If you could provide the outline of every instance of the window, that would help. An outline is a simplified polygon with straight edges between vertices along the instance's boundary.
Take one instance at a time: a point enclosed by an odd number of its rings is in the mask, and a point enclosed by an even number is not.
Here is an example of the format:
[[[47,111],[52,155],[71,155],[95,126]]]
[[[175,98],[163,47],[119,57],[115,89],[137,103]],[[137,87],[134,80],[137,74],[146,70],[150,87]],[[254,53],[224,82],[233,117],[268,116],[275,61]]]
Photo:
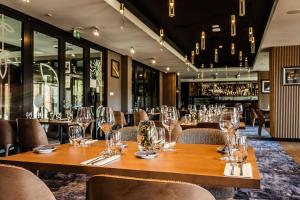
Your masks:
[[[38,112],[42,115],[41,118],[47,118],[50,111],[54,114],[59,113],[59,78],[58,74],[59,70],[58,53],[58,39],[49,36],[36,31],[34,31],[34,48],[33,52],[34,58],[33,67],[34,65],[33,82],[33,113],[36,117]]]
[[[21,85],[22,81],[22,66],[21,62],[22,40],[22,22],[19,21],[4,15],[0,13],[0,119],[12,119],[16,117],[21,112],[22,96],[22,89]]]

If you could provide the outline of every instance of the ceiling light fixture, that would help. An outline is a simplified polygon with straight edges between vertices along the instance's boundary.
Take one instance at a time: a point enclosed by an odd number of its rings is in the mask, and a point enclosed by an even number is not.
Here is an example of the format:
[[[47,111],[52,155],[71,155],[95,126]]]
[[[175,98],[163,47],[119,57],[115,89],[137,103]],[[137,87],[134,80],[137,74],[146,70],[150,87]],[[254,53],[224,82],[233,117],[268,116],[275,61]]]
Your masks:
[[[193,65],[195,62],[195,53],[193,49],[191,52],[191,61]]]
[[[169,0],[169,17],[175,17],[175,0]]]
[[[253,36],[254,38],[253,28],[254,27],[249,27],[249,40],[251,43]]]
[[[235,55],[235,43],[231,43],[231,55]]]
[[[101,36],[100,35],[100,33],[99,28],[94,26],[95,27],[91,27],[93,35],[97,37]]]
[[[177,76],[180,76],[180,73],[178,71]]]
[[[185,64],[188,65],[188,58],[186,54],[185,57]]]
[[[232,37],[236,36],[236,20],[235,15],[231,15],[231,35]]]
[[[218,49],[216,48],[214,52],[214,62],[217,63],[218,63]]]
[[[243,59],[243,52],[241,51],[239,51],[239,61],[242,61]]]
[[[170,67],[166,67],[166,70],[169,71],[170,71]]]
[[[248,57],[245,57],[245,68],[249,67],[248,66]]]
[[[251,53],[254,54],[255,52],[255,37],[252,37],[252,39],[250,43],[251,49]]]
[[[134,47],[131,47],[130,49],[130,53],[133,54],[135,54],[135,50]]]
[[[160,29],[160,43],[159,41],[160,45],[163,45],[164,41],[164,30],[162,29]]]
[[[201,36],[201,50],[204,51],[205,49],[205,41],[206,35],[204,31],[202,31]]]
[[[221,45],[219,45],[219,49],[222,49],[224,47]]]
[[[119,10],[122,15],[124,15],[125,9],[125,7],[123,3],[120,3],[120,9]]]
[[[156,64],[156,60],[153,58],[152,57],[151,62],[154,66]]]
[[[239,0],[239,16],[245,16],[246,10],[245,0]]]
[[[21,0],[26,3],[30,3],[30,0]]]
[[[188,66],[187,69],[188,73],[190,70],[190,68]]]
[[[204,64],[201,64],[201,68],[203,69],[204,68]]]
[[[196,55],[199,55],[199,47],[200,49],[198,41],[195,45],[195,49]]]

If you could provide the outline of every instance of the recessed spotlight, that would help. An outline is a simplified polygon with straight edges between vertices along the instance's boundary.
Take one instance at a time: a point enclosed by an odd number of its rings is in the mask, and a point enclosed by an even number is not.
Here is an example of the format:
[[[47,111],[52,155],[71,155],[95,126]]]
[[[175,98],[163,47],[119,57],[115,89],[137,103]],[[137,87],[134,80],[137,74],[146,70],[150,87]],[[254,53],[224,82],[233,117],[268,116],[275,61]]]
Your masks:
[[[221,26],[217,25],[212,25],[213,30],[215,28],[219,28]]]
[[[212,32],[220,32],[221,30],[221,28],[214,28],[213,27]]]
[[[160,48],[160,51],[163,51],[163,48]]]
[[[135,53],[135,51],[134,47],[131,47],[130,49],[130,53],[133,54]]]
[[[97,37],[99,37],[100,33],[99,28],[97,27],[91,27],[93,35]]]
[[[300,13],[300,9],[295,9],[287,11],[287,14],[299,14]]]
[[[221,45],[219,45],[219,48],[222,49],[224,47]]]
[[[170,71],[170,67],[166,67],[166,70],[169,71]]]
[[[180,76],[180,73],[178,71],[177,76]]]
[[[46,17],[52,17],[52,14],[50,13],[45,14]]]
[[[152,57],[151,62],[153,65],[156,64],[156,60],[153,58]]]
[[[30,0],[21,0],[26,3],[30,3]]]
[[[75,54],[73,53],[70,55],[73,57],[75,57]]]

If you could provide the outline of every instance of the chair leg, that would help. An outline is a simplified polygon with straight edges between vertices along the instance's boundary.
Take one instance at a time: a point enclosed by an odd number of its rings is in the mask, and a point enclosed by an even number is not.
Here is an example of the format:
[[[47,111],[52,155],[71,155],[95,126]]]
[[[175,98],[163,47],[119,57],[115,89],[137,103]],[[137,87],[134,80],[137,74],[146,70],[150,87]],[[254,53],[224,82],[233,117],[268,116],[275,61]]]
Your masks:
[[[261,136],[262,126],[263,125],[259,125],[258,131],[258,135]]]

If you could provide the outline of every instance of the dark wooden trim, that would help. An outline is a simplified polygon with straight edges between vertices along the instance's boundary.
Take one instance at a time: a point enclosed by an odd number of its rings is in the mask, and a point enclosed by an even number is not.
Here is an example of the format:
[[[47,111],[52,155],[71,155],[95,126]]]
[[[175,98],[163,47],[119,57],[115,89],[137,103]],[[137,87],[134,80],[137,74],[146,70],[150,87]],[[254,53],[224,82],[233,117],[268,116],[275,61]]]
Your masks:
[[[83,60],[84,68],[83,74],[84,78],[84,105],[86,106],[90,106],[91,104],[89,96],[90,96],[90,48],[85,47],[84,50]]]
[[[60,111],[64,112],[63,103],[65,99],[65,59],[66,61],[65,50],[66,46],[64,41],[63,39],[59,39],[59,74],[59,82],[60,80],[59,89],[59,105]]]

